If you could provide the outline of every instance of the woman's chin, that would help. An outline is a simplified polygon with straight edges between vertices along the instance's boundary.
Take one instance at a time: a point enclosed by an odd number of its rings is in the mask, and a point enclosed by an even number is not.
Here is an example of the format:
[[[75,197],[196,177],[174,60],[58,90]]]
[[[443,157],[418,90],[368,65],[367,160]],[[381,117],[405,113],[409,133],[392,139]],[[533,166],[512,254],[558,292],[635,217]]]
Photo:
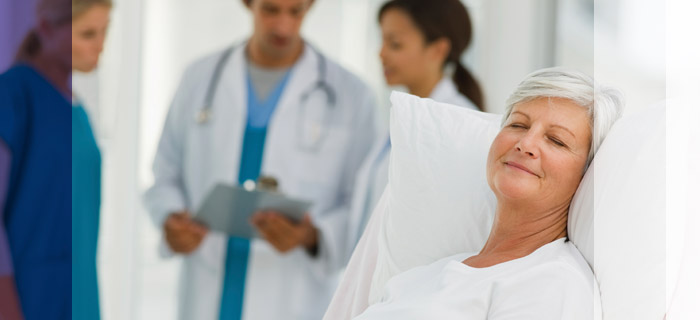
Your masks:
[[[96,69],[96,64],[85,64],[81,65],[73,65],[72,68],[74,71],[78,71],[82,73],[87,73],[91,72]]]
[[[537,193],[533,190],[532,186],[524,183],[510,182],[503,182],[496,185],[497,198],[502,198],[512,200],[518,200],[530,198]]]
[[[388,86],[392,87],[396,86],[401,85],[395,78],[390,75],[389,76],[385,75],[385,81],[387,85]]]

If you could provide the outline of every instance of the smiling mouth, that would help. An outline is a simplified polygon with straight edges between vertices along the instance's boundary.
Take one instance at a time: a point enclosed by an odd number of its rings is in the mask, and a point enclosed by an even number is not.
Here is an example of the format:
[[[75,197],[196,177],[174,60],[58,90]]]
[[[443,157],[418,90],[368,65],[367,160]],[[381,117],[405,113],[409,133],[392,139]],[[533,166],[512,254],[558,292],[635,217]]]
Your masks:
[[[539,176],[524,166],[514,162],[506,161],[504,164],[518,170],[520,170],[535,176],[539,178]]]

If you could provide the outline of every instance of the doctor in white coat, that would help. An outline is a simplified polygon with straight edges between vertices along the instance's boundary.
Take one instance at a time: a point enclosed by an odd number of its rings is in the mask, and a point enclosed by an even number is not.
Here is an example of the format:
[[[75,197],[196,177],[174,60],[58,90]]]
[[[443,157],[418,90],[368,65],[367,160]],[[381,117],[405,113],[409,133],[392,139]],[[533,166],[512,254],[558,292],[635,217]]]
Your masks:
[[[383,43],[380,54],[387,84],[405,86],[411,94],[441,102],[483,111],[483,98],[478,84],[460,62],[461,57],[471,41],[471,26],[468,12],[459,0],[439,0],[433,1],[411,0],[394,0],[384,3],[379,12],[378,17],[381,27]],[[363,232],[364,228],[388,181],[388,169],[391,146],[388,129],[373,146],[358,175],[352,205],[349,236],[346,257],[348,259]]]
[[[231,319],[321,319],[337,283],[337,270],[344,266],[349,210],[355,176],[376,135],[370,124],[374,123],[375,101],[368,87],[357,78],[305,43],[299,34],[302,21],[313,0],[242,0],[253,14],[254,32],[248,40],[195,62],[186,71],[170,107],[153,166],[155,181],[143,198],[158,227],[163,229],[168,250],[185,256],[181,277],[179,318],[202,320]],[[289,196],[311,200],[313,204],[307,217],[302,222],[292,222],[276,212],[258,212],[251,221],[264,238],[249,241],[208,230],[191,219],[191,213],[200,207],[208,191],[218,183],[238,184],[261,175],[272,176],[279,182],[280,190]]]

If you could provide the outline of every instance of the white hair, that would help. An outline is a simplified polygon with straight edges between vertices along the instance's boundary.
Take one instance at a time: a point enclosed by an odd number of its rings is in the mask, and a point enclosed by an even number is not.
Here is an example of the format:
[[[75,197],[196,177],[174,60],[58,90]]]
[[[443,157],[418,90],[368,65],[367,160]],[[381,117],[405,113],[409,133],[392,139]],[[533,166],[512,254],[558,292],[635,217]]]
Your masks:
[[[589,117],[589,126],[591,130],[591,144],[584,171],[588,166],[612,126],[622,113],[624,102],[622,93],[615,88],[602,86],[595,83],[592,78],[585,74],[574,70],[558,67],[538,70],[528,75],[518,86],[506,101],[506,108],[502,125],[504,125],[515,105],[543,97],[567,99],[586,109]]]

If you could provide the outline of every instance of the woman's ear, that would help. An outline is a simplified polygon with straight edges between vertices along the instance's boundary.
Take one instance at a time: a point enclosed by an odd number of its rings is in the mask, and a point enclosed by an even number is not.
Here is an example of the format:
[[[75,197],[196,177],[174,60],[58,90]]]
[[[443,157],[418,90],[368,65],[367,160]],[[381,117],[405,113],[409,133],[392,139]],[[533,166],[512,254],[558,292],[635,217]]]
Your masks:
[[[45,19],[40,17],[37,22],[36,27],[36,33],[39,38],[43,43],[45,39],[51,38],[53,31],[53,25],[50,23]]]
[[[451,43],[449,39],[445,37],[441,37],[434,41],[429,45],[431,52],[431,56],[440,61],[444,63],[447,59],[449,55],[451,48]]]

